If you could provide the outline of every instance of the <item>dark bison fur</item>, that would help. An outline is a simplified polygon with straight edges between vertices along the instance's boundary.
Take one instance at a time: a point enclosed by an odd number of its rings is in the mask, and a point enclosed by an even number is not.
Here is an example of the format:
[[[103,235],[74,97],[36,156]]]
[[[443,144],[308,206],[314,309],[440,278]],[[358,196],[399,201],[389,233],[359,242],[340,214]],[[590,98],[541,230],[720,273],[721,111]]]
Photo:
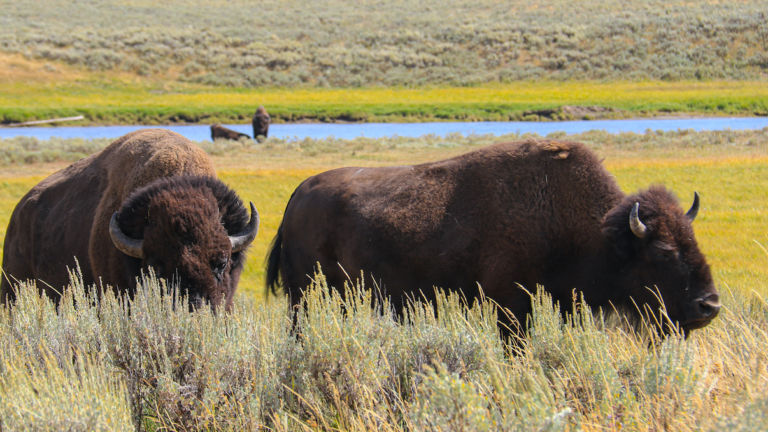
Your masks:
[[[97,154],[81,160],[41,181],[20,200],[11,217],[4,244],[3,265],[4,276],[0,288],[0,301],[13,301],[15,294],[11,283],[15,281],[35,280],[39,289],[56,300],[69,281],[67,269],[80,265],[84,283],[111,286],[118,292],[132,293],[142,272],[152,267],[158,276],[178,285],[196,307],[206,301],[214,307],[222,305],[229,309],[243,267],[245,247],[252,241],[258,226],[258,214],[251,203],[251,218],[235,193],[216,178],[211,160],[202,150],[180,135],[161,129],[146,129],[121,137]]]
[[[253,133],[254,139],[262,139],[268,137],[268,132],[270,121],[270,117],[266,110],[263,106],[259,106],[252,119]]]
[[[659,319],[660,296],[672,321],[687,330],[704,326],[716,316],[721,305],[706,260],[697,247],[691,223],[698,209],[698,195],[689,213],[684,213],[671,193],[660,185],[627,197],[594,154],[581,143],[531,140],[493,145],[451,159],[412,166],[376,168],[340,168],[308,178],[293,192],[267,260],[267,284],[274,292],[281,282],[295,306],[319,263],[330,285],[339,289],[350,275],[364,274],[383,287],[395,305],[402,305],[408,297],[434,297],[433,286],[461,290],[469,298],[476,298],[481,290],[523,324],[531,308],[530,294],[540,283],[565,310],[570,309],[574,293],[581,293],[590,306],[621,310],[637,317],[649,313]]]
[[[250,139],[250,138],[247,134],[241,133],[225,127],[220,124],[215,124],[210,126],[211,132],[211,138],[213,142],[217,139],[238,140],[241,138],[245,138]]]
[[[162,277],[179,284],[194,303],[199,305],[203,300],[215,305],[222,303],[229,307],[246,258],[243,251],[232,253],[228,233],[239,233],[245,231],[250,217],[237,194],[216,178],[208,177],[178,176],[158,180],[133,193],[123,205],[117,216],[118,223],[125,234],[132,238],[144,238],[146,259],[145,266],[151,266]],[[141,259],[133,259],[126,269],[128,277],[139,273],[142,267]],[[163,216],[155,218],[156,213]]]

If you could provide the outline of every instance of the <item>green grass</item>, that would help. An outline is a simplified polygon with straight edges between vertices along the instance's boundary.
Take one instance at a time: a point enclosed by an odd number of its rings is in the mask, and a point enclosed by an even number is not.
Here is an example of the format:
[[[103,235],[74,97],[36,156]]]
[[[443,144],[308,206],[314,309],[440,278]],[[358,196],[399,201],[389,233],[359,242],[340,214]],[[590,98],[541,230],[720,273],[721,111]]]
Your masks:
[[[90,80],[87,76],[68,82],[43,84],[20,84],[14,81],[0,82],[0,123],[80,115],[86,118],[81,124],[152,124],[233,122],[248,123],[258,105],[265,105],[275,122],[344,120],[349,121],[503,120],[525,120],[591,118],[619,118],[679,114],[735,115],[768,115],[768,87],[759,82],[577,82],[523,82],[470,87],[307,89],[233,89],[184,84],[135,83],[116,80],[102,83],[97,76]],[[569,111],[565,106],[602,107],[610,110],[577,112]]]

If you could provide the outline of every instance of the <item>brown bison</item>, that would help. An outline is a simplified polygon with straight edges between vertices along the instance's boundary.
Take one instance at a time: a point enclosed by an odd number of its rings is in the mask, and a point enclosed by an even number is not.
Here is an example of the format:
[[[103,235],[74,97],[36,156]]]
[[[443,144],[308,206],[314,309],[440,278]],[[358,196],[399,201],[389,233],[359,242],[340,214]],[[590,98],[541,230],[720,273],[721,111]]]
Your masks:
[[[310,177],[294,191],[268,257],[267,284],[274,292],[280,279],[295,306],[318,261],[331,286],[340,287],[347,278],[366,272],[398,306],[411,296],[433,296],[433,286],[463,290],[468,299],[479,296],[479,288],[522,322],[531,308],[530,297],[520,286],[533,290],[539,283],[566,309],[571,303],[573,291],[582,292],[587,303],[595,307],[658,311],[660,294],[670,318],[687,331],[707,325],[718,313],[720,306],[709,268],[696,243],[691,224],[699,208],[698,195],[689,211],[684,213],[671,193],[659,185],[627,197],[592,152],[580,143],[532,140],[494,145],[447,160],[412,166],[377,168],[341,168]]]
[[[259,137],[264,137],[261,139],[268,137],[268,130],[270,122],[270,117],[266,110],[263,106],[259,106],[252,119],[253,133],[254,139],[259,139]]]
[[[214,141],[218,139],[238,140],[242,138],[250,139],[250,137],[246,134],[241,133],[225,127],[218,123],[210,126],[211,132],[211,140]]]
[[[142,269],[152,266],[159,276],[179,284],[195,306],[207,301],[215,307],[222,303],[229,308],[244,264],[244,251],[254,238],[258,228],[258,214],[251,203],[251,217],[235,193],[216,178],[211,160],[204,152],[182,136],[163,129],[144,129],[121,137],[100,152],[77,162],[43,180],[23,197],[12,214],[5,239],[2,265],[4,277],[0,286],[0,301],[14,300],[11,280],[35,280],[51,298],[58,299],[62,288],[68,284],[67,267],[73,268],[78,262],[85,282],[109,284],[124,292],[132,292]]]

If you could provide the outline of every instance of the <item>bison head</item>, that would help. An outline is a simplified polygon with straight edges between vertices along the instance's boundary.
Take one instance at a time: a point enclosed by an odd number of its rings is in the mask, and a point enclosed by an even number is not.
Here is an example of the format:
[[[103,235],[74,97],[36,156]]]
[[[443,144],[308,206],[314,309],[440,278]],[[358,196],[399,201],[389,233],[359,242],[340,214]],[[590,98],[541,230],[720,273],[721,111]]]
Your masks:
[[[657,186],[636,195],[627,197],[607,214],[603,223],[603,231],[610,246],[609,271],[614,273],[618,292],[613,293],[612,301],[629,310],[646,309],[643,313],[653,313],[656,319],[661,319],[657,314],[662,301],[671,320],[687,331],[705,326],[718,314],[720,308],[719,297],[712,280],[710,269],[695,240],[692,225],[699,208],[699,194],[695,194],[692,207],[685,214],[671,193],[662,187]]]
[[[110,221],[110,236],[115,247],[136,265],[126,265],[128,282],[137,276],[137,269],[152,267],[159,276],[178,285],[189,298],[193,306],[199,306],[205,301],[216,307],[223,301],[229,308],[244,262],[243,252],[255,237],[258,227],[258,214],[252,202],[250,219],[238,196],[217,179],[206,177],[172,177],[156,181],[132,194]]]

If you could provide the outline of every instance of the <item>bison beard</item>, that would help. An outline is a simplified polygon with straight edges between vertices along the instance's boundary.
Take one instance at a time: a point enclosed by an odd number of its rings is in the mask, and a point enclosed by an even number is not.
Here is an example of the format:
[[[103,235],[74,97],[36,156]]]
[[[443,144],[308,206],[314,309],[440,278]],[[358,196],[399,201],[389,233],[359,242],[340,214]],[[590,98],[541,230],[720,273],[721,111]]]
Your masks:
[[[691,224],[698,209],[698,199],[686,215],[670,192],[659,185],[627,197],[592,152],[580,143],[530,140],[493,145],[452,159],[413,166],[378,168],[341,168],[310,177],[297,188],[289,202],[268,258],[266,283],[275,291],[280,280],[295,306],[318,262],[332,287],[341,287],[348,275],[364,274],[381,284],[395,305],[403,305],[409,296],[433,298],[433,286],[462,290],[469,299],[479,296],[478,283],[486,295],[508,310],[522,324],[531,308],[530,295],[519,286],[534,290],[538,283],[567,311],[576,290],[592,306],[658,315],[660,304],[654,289],[663,300],[670,318],[687,331],[707,325],[718,313],[719,301],[706,260],[697,247]]]
[[[0,301],[12,301],[14,297],[11,280],[35,280],[40,290],[57,301],[62,288],[69,283],[67,269],[79,264],[84,282],[89,285],[100,282],[120,292],[132,292],[143,269],[152,265],[160,276],[179,283],[195,303],[210,302],[214,307],[222,303],[229,308],[243,265],[243,250],[253,239],[258,229],[258,214],[252,204],[250,221],[246,210],[236,194],[216,178],[211,160],[204,152],[182,136],[163,129],[145,129],[123,136],[98,153],[77,162],[43,180],[22,198],[11,216],[4,244],[3,265],[4,277],[0,286]]]

